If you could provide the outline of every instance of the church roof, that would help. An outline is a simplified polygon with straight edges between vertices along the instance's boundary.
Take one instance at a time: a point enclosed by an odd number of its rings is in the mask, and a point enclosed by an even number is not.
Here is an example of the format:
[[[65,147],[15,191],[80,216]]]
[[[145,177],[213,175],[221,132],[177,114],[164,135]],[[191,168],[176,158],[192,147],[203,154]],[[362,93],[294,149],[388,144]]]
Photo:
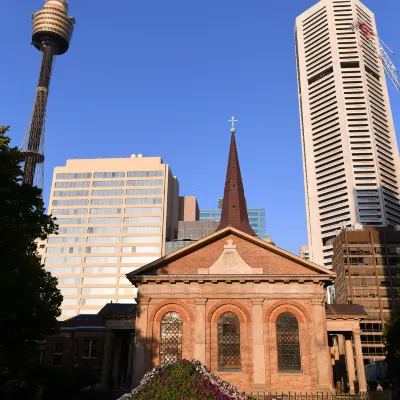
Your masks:
[[[227,227],[210,235],[174,252],[160,258],[150,263],[131,272],[126,275],[131,281],[135,281],[135,277],[142,276],[147,276],[152,270],[157,269],[162,270],[162,267],[201,249],[229,235],[234,235],[238,237],[254,244],[277,255],[287,259],[307,268],[313,276],[325,276],[328,280],[332,280],[336,275],[336,273],[332,271],[300,257],[269,243],[247,233],[232,227]],[[286,271],[282,271],[280,275],[284,276]]]
[[[222,209],[220,223],[216,231],[219,231],[227,227],[233,227],[250,235],[256,236],[255,231],[250,227],[248,216],[243,184],[241,174],[235,137],[235,128],[232,126],[231,133],[231,139],[227,169]]]

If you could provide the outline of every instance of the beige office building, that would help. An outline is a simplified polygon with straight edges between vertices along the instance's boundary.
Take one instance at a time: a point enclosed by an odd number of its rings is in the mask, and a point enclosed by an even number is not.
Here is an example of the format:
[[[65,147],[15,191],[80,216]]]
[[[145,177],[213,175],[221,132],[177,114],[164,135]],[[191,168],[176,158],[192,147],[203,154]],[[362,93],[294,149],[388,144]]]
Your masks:
[[[357,224],[376,226],[400,224],[399,189],[399,161],[397,144],[384,72],[376,36],[367,37],[362,29],[352,29],[352,24],[364,23],[369,30],[376,32],[375,15],[358,0],[322,0],[296,19],[295,33],[302,140],[302,144],[310,260],[332,269],[332,243],[340,227]]]
[[[61,320],[75,315],[96,313],[107,303],[131,303],[136,291],[124,275],[154,260],[165,254],[165,242],[176,237],[178,226],[178,180],[173,176],[169,164],[164,164],[160,157],[147,157],[133,155],[129,158],[91,159],[68,160],[65,167],[55,167],[49,203],[49,213],[56,217],[59,228],[58,235],[49,237],[45,249],[44,260],[45,268],[58,278],[60,289],[64,297]]]

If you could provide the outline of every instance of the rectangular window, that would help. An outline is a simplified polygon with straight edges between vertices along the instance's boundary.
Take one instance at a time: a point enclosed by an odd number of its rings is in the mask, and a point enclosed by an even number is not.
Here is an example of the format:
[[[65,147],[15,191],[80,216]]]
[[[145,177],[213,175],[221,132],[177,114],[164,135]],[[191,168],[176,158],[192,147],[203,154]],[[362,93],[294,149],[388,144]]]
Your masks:
[[[115,295],[116,289],[114,288],[82,288],[82,294],[99,295]]]
[[[128,185],[126,186],[162,186],[163,184],[163,180],[159,179],[155,179],[157,180],[128,180],[126,184]]]
[[[133,226],[135,227],[125,227],[123,228],[123,232],[132,233],[157,233],[161,232],[161,227],[159,226],[141,227],[137,227]]]
[[[69,243],[67,244],[74,243],[83,243],[84,241],[84,237],[49,237],[47,241],[48,244],[52,244]]]
[[[80,208],[76,209],[55,209],[51,210],[51,214],[55,216],[58,215],[86,215],[87,213],[87,209],[85,208]]]
[[[86,277],[83,278],[83,283],[84,285],[91,284],[95,285],[100,284],[115,284],[117,279],[116,277],[90,277],[92,278]]]
[[[81,257],[45,257],[45,264],[80,264],[81,262]]]
[[[89,191],[87,190],[75,190],[73,191],[54,191],[54,197],[85,197],[89,196]]]
[[[161,217],[128,217],[124,218],[124,223],[128,224],[145,223],[160,223],[161,221]]]
[[[80,278],[56,278],[58,279],[58,283],[59,285],[76,284],[76,285],[80,284]]]
[[[55,184],[55,188],[75,188],[86,187],[90,187],[90,182],[88,181],[76,181],[74,182],[56,182]]]
[[[57,218],[56,221],[57,224],[77,224],[75,225],[82,224],[86,224],[86,218]]]
[[[126,195],[139,195],[137,196],[146,195],[162,195],[163,193],[162,189],[158,188],[156,189],[127,189],[126,191]]]
[[[95,298],[97,299],[90,299],[82,298],[80,301],[80,305],[83,306],[83,305],[88,306],[92,306],[99,305],[103,306],[105,304],[110,303],[110,301],[112,300],[103,298],[101,299]]]
[[[74,295],[78,294],[78,288],[59,288],[60,291],[63,296],[70,295]],[[58,278],[58,282],[59,280],[61,278]]]
[[[128,246],[126,247],[122,247],[122,253],[157,253],[160,251],[160,247],[158,246]]]
[[[126,277],[123,277],[119,278],[119,284],[122,285],[128,285],[132,286],[132,284]],[[127,269],[129,268],[129,271],[126,271],[126,273],[131,272],[140,267],[133,268],[135,267],[122,267],[121,268],[121,273],[123,273],[122,269]]]
[[[162,198],[160,197],[156,198],[129,198],[125,200],[125,203],[128,204],[162,204]]]
[[[121,218],[113,217],[102,217],[98,218],[94,217],[95,218],[89,218],[89,223],[96,224],[116,224],[121,223]]]
[[[118,178],[125,177],[125,172],[95,172],[94,174],[94,178]]]
[[[121,257],[121,263],[127,263],[140,264],[144,264],[152,262],[158,259],[160,257],[144,256],[133,257],[131,256],[125,256]]]
[[[119,257],[98,257],[92,256],[94,257],[85,257],[85,263],[88,264],[101,264],[114,263],[118,263],[119,259]]]
[[[84,340],[83,358],[97,358],[98,354],[98,340]]]
[[[125,236],[127,237],[123,237],[123,243],[159,243],[160,241],[160,237],[158,236],[141,237],[139,236]]]
[[[92,174],[90,173],[58,173],[60,174],[56,174],[56,179],[86,179],[91,178]]]
[[[127,173],[127,177],[153,177],[164,176],[164,171],[160,170],[158,171],[130,171]]]
[[[116,189],[112,190],[93,190],[92,192],[92,196],[121,196],[124,194],[124,190],[122,189]]]
[[[122,210],[121,208],[91,208],[90,210],[90,214],[121,214]]]
[[[53,200],[52,205],[55,206],[72,206],[87,205],[89,204],[89,200],[85,199],[72,199],[66,200],[68,199],[64,200]]]
[[[61,234],[81,234],[85,233],[85,228],[77,227],[61,227],[58,229],[58,233]]]
[[[56,342],[54,346],[53,359],[53,365],[56,366],[62,366],[63,356],[64,343],[62,342]]]
[[[77,304],[77,299],[63,299],[62,305],[65,306],[73,306]]]
[[[118,205],[123,204],[123,199],[119,198],[115,198],[117,199],[92,199],[91,201],[91,205]]]
[[[113,181],[94,181],[93,183],[93,187],[120,187],[125,186],[125,181],[121,180],[117,180]]]
[[[120,231],[120,227],[89,227],[88,229],[88,233],[96,234],[111,233],[119,233]]]
[[[99,243],[103,244],[110,243],[118,243],[120,242],[120,238],[118,237],[88,237],[87,239],[87,243]]]
[[[117,269],[119,268],[115,267],[85,267],[84,270],[84,274],[114,274],[118,272]]]
[[[46,268],[46,271],[51,273],[53,275],[66,275],[77,274],[81,273],[81,268],[77,267],[61,267],[57,268]]]
[[[161,208],[159,207],[150,208],[144,207],[137,207],[133,208],[131,207],[129,208],[125,208],[125,213],[128,214],[147,214],[151,213],[156,214],[160,214],[161,212]]]
[[[118,247],[104,246],[101,246],[97,247],[86,247],[86,253],[118,253],[120,252],[120,248]]]
[[[46,253],[51,253],[60,254],[64,253],[73,254],[78,254],[82,253],[82,247],[47,247],[46,249]]]

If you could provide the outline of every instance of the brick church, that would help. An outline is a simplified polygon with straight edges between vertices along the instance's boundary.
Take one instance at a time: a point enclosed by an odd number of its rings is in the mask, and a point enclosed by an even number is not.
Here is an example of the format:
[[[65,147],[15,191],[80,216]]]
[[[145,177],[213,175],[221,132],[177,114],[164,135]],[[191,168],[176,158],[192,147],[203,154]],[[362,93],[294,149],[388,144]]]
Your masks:
[[[327,286],[333,283],[335,273],[257,238],[248,221],[245,197],[235,139],[235,129],[232,130],[221,220],[216,232],[194,243],[127,274],[128,279],[138,288],[137,305],[109,304],[84,329],[85,316],[78,316],[64,322],[61,331],[65,340],[70,332],[74,331],[74,343],[69,346],[91,346],[92,340],[97,340],[97,357],[102,359],[98,365],[103,389],[136,386],[145,373],[157,365],[183,359],[195,358],[206,364],[213,372],[248,393],[286,391],[302,393],[331,392],[339,385],[351,393],[367,391],[361,348],[359,321],[367,316],[362,307],[357,305],[327,305],[325,294]],[[72,329],[75,320],[80,329]]]

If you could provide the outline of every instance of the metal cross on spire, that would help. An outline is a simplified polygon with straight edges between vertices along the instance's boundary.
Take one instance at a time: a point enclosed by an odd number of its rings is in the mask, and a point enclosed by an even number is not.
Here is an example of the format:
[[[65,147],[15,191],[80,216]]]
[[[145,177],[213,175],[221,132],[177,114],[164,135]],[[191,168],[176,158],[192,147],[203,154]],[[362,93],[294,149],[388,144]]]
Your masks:
[[[229,120],[227,121],[232,123],[231,133],[235,133],[236,131],[234,124],[236,122],[238,122],[238,120],[236,120],[235,121],[234,116],[232,116],[231,120]]]

